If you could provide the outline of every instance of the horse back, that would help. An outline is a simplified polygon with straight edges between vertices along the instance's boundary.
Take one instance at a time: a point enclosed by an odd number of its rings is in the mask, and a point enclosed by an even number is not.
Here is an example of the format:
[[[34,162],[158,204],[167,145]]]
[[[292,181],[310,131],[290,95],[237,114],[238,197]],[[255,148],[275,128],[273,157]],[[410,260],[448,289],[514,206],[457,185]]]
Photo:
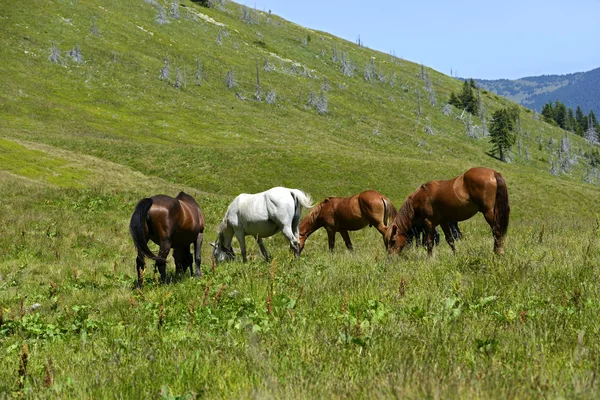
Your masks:
[[[153,203],[149,213],[150,221],[152,225],[151,231],[159,240],[163,238],[171,237],[177,232],[189,232],[196,235],[204,229],[204,218],[196,201],[190,196],[182,192],[175,198],[164,195],[152,196]]]
[[[496,194],[497,183],[495,176],[495,171],[491,169],[482,167],[477,167],[469,170],[464,173],[463,183],[464,189],[474,201],[478,203],[482,207],[486,208],[493,205]]]
[[[414,204],[415,208],[422,217],[426,217],[435,222],[451,220],[463,220],[468,219],[474,215],[479,209],[477,202],[473,202],[473,199],[465,183],[465,175],[463,174],[455,178],[448,180],[431,181],[421,186],[414,197]]]
[[[357,197],[358,206],[360,207],[360,210],[364,217],[371,220],[370,216],[382,214],[381,215],[382,218],[385,211],[384,201],[388,201],[390,206],[395,208],[389,199],[385,196],[379,192],[374,190],[368,190],[360,193]]]
[[[183,192],[180,192],[176,199],[179,201],[180,211],[178,214],[178,229],[185,231],[196,233],[202,232],[204,229],[204,218],[201,210],[197,202],[193,197]]]
[[[157,195],[152,197],[152,205],[148,213],[147,227],[151,238],[156,244],[171,236],[173,232],[180,213],[180,208],[179,201],[172,197],[164,195]]]

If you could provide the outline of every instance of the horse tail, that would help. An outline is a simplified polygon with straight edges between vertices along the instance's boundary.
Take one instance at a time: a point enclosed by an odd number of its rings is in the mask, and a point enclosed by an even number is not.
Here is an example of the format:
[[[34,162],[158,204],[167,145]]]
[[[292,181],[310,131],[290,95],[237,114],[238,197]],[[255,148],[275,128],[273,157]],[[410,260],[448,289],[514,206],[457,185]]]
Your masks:
[[[145,256],[155,261],[166,261],[166,260],[153,254],[147,244],[148,239],[146,238],[145,231],[145,227],[148,217],[148,213],[154,201],[150,198],[145,198],[138,203],[130,220],[130,233],[136,248],[140,252]]]
[[[292,228],[293,232],[299,232],[299,225],[301,217],[302,212],[302,208],[312,208],[313,206],[311,197],[300,190],[296,189],[290,189],[291,194],[294,200],[294,216],[292,222]]]
[[[384,215],[383,219],[384,225],[388,226],[388,222],[394,220],[397,214],[397,210],[391,201],[387,197],[383,196],[382,199],[384,207]]]
[[[510,207],[509,203],[507,187],[505,182],[503,178],[498,172],[494,172],[497,184],[497,188],[494,209],[495,224],[502,234],[502,236],[505,236],[508,228],[509,221]]]
[[[311,197],[305,193],[300,190],[296,189],[290,189],[293,197],[298,202],[305,208],[312,208],[313,206],[313,201]]]

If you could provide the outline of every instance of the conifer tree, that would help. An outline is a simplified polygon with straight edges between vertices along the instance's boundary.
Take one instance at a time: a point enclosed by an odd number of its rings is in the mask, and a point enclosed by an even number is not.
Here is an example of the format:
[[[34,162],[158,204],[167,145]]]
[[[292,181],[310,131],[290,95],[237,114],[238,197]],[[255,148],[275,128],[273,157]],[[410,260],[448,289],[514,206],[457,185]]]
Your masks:
[[[458,97],[464,109],[472,114],[476,115],[478,111],[477,99],[473,92],[473,88],[472,85],[474,85],[474,81],[471,79],[472,84],[466,81],[464,81],[462,90]]]
[[[581,106],[577,106],[577,109],[575,113],[576,127],[576,133],[582,137],[587,128],[587,120],[580,107]]]
[[[542,115],[545,122],[552,124],[554,124],[554,108],[551,102],[548,103],[543,106],[542,111]]]
[[[587,119],[588,119],[588,125],[591,124],[595,127],[597,127],[599,124],[597,119],[592,109],[590,112]]]
[[[557,100],[556,100],[555,104],[554,113],[554,120],[559,127],[563,129],[566,129],[567,125],[567,113],[566,106],[562,103]]]
[[[568,108],[567,111],[567,125],[566,129],[572,132],[576,131],[575,130],[576,124],[574,113],[572,108]]]
[[[510,111],[505,108],[493,112],[492,117],[492,121],[490,125],[490,141],[493,147],[491,152],[494,154],[498,154],[501,161],[506,161],[506,152],[515,144],[516,138],[514,130],[515,123]]]
[[[462,108],[462,103],[459,98],[458,98],[454,92],[452,92],[448,101],[448,104],[453,105],[458,108]]]

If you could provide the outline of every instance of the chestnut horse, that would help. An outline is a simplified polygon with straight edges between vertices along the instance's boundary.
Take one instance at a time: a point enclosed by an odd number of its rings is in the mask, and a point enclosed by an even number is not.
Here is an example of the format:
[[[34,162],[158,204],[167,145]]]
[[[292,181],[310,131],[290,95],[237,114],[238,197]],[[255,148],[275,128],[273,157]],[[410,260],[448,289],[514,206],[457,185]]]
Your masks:
[[[300,251],[304,248],[305,241],[314,232],[323,226],[327,232],[330,252],[334,249],[336,232],[340,232],[347,248],[353,251],[353,247],[348,232],[363,229],[368,225],[374,227],[384,236],[386,232],[388,219],[393,219],[396,215],[397,210],[388,198],[375,190],[367,190],[349,198],[330,197],[315,205],[311,213],[304,218],[300,225]]]
[[[203,240],[204,222],[204,217],[200,208],[194,198],[181,191],[176,198],[164,195],[159,195],[143,199],[138,203],[131,218],[130,225],[130,232],[137,250],[136,266],[138,277],[138,286],[141,287],[143,283],[143,272],[145,268],[144,256],[156,261],[162,282],[166,282],[166,260],[171,248],[173,248],[173,255],[178,273],[189,267],[191,275],[194,275],[192,258],[190,252],[190,244],[194,243],[194,257],[196,265],[196,276],[201,278],[201,248]],[[150,239],[160,247],[158,255],[153,254],[147,244]]]
[[[491,169],[480,167],[468,170],[463,174],[453,179],[432,181],[422,185],[413,193],[409,196],[399,211],[393,223],[389,226],[384,239],[390,254],[400,253],[406,243],[407,236],[413,227],[424,227],[427,233],[427,241],[428,255],[432,254],[435,226],[441,225],[447,242],[453,251],[455,251],[454,240],[449,224],[450,221],[465,221],[481,211],[492,230],[494,241],[494,251],[498,254],[503,254],[503,240],[508,228],[510,210],[507,187],[503,178],[499,173]]]

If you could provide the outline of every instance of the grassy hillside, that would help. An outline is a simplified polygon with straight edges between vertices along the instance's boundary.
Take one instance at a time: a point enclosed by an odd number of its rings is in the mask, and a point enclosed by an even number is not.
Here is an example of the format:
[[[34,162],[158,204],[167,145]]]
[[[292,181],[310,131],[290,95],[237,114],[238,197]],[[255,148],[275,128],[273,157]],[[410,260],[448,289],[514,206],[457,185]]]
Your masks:
[[[438,72],[230,2],[219,8],[205,8],[191,2],[63,0],[0,3],[0,44],[4,51],[0,98],[0,393],[39,397],[374,397],[596,397],[599,361],[598,238],[599,177],[584,155],[591,150],[585,141],[535,119],[533,113],[521,108],[519,141],[506,164],[489,156],[488,138],[466,134],[466,117],[457,109],[444,110],[449,94],[460,90],[462,82]],[[356,253],[338,249],[330,256],[323,231],[311,236],[301,260],[294,262],[281,235],[265,241],[276,260],[268,265],[260,259],[257,246],[249,241],[250,263],[235,262],[212,269],[208,244],[203,250],[203,279],[174,276],[172,262],[167,265],[172,284],[158,286],[149,272],[144,291],[133,291],[135,256],[127,226],[137,200],[158,193],[175,195],[182,189],[194,195],[206,214],[208,243],[231,200],[239,193],[261,191],[276,185],[301,188],[316,198],[349,195],[370,188],[383,192],[399,206],[407,195],[425,180],[450,178],[480,164],[500,171],[507,180],[512,210],[506,257],[493,257],[491,233],[480,215],[460,225],[465,235],[455,256],[442,244],[431,261],[418,249],[407,250],[400,259],[387,259],[379,236],[372,228],[352,234]],[[485,118],[510,101],[482,91]],[[484,126],[480,116],[473,116],[473,125]],[[27,353],[27,368],[18,367]]]

